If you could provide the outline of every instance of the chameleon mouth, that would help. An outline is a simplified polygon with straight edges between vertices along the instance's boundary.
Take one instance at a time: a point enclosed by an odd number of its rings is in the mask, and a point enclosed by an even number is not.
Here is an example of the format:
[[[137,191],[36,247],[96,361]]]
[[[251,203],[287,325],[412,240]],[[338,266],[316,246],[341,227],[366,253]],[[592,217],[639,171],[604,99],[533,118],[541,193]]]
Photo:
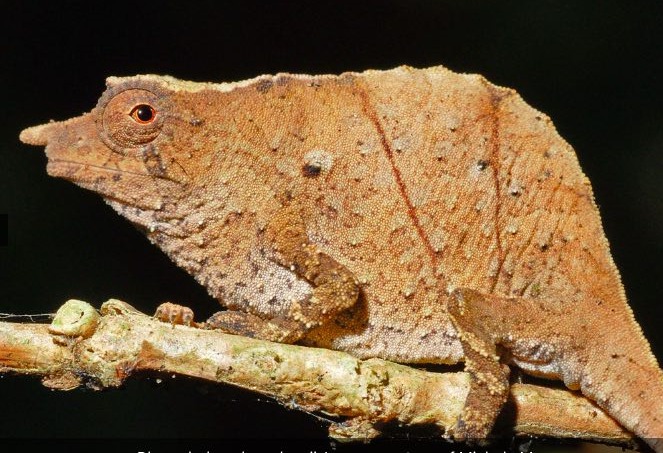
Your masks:
[[[49,158],[47,165],[47,173],[51,176],[66,179],[85,189],[95,192],[107,199],[145,210],[158,210],[163,205],[159,196],[146,196],[145,191],[138,189],[151,186],[155,183],[148,174],[107,167],[88,163],[57,158]]]
[[[50,176],[62,178],[74,182],[84,181],[86,178],[84,177],[85,172],[89,178],[90,173],[84,171],[88,165],[82,163],[63,159],[50,159],[49,157],[47,164],[47,172]]]
[[[63,178],[76,183],[93,180],[99,180],[99,178],[110,177],[116,181],[123,177],[122,175],[131,175],[135,177],[141,177],[149,179],[150,175],[146,173],[142,173],[107,167],[99,165],[59,158],[49,158],[47,165],[47,171],[50,176]]]

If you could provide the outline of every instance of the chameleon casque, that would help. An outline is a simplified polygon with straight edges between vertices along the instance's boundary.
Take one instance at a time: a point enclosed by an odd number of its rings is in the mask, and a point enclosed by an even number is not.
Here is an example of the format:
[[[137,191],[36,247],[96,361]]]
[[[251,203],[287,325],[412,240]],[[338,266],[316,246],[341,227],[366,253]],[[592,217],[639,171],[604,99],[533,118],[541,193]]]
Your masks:
[[[116,211],[144,230],[148,238],[195,278],[228,309],[213,316],[204,326],[265,339],[342,350],[363,358],[376,357],[407,363],[464,363],[472,382],[465,408],[452,434],[457,439],[486,438],[508,393],[509,364],[533,375],[557,379],[593,400],[629,430],[646,440],[658,453],[663,451],[663,374],[630,309],[604,235],[590,185],[571,147],[559,136],[548,117],[528,106],[513,90],[492,85],[479,75],[456,74],[442,67],[423,69],[400,67],[392,70],[319,76],[279,74],[235,83],[196,83],[152,75],[107,79],[107,89],[91,112],[69,120],[29,128],[20,133],[23,143],[46,146],[49,173],[101,194]],[[166,305],[160,315],[191,322],[191,312]]]

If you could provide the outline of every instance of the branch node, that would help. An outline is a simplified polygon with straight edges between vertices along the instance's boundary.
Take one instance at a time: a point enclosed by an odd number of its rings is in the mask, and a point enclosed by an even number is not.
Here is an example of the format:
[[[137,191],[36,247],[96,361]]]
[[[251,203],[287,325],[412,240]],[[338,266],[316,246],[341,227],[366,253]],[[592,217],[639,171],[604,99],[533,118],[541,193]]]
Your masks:
[[[59,308],[49,328],[49,332],[55,336],[76,337],[88,338],[94,333],[98,324],[100,316],[96,309],[86,302],[74,299],[70,299]],[[58,339],[53,339],[58,343]]]

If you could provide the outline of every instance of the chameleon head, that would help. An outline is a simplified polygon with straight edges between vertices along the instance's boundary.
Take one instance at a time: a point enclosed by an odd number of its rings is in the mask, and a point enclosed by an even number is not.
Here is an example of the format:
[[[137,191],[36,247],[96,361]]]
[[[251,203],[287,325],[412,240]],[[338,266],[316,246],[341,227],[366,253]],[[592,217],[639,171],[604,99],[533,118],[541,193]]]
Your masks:
[[[168,78],[152,76],[137,76],[128,78],[107,78],[107,89],[91,112],[66,121],[49,123],[25,129],[19,136],[22,142],[33,145],[45,146],[48,159],[47,172],[51,175],[69,180],[82,187],[99,193],[118,210],[128,206],[145,211],[158,211],[184,197],[191,188],[189,174],[196,170],[192,152],[181,150],[192,150],[196,147],[189,142],[198,131],[202,121],[195,118],[191,110],[174,99],[173,91],[168,88]],[[189,127],[177,127],[181,122],[187,122]],[[145,223],[133,218],[136,223]]]
[[[269,196],[266,186],[254,177],[249,164],[256,160],[245,158],[239,141],[225,140],[241,106],[240,101],[234,104],[225,97],[233,87],[180,81],[168,76],[141,75],[127,78],[111,77],[107,78],[107,88],[92,111],[70,120],[50,123],[25,129],[20,135],[21,142],[46,147],[48,175],[66,179],[84,188],[98,193],[120,214],[137,226],[179,265],[211,287],[211,276],[200,274],[207,268],[201,264],[228,256],[228,250],[236,248],[237,238],[220,237],[221,228],[249,233],[252,229],[247,226],[261,210],[256,208],[250,213],[243,214],[257,203],[258,192]],[[236,109],[226,108],[228,104],[236,105]]]

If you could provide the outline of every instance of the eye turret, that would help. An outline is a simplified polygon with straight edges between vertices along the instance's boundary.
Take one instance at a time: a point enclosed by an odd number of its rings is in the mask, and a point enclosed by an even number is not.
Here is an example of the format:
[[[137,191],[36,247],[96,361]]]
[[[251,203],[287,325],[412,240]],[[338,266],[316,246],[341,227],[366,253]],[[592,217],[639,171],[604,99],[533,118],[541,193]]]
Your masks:
[[[112,87],[102,96],[97,107],[97,125],[101,137],[108,146],[115,151],[123,153],[137,150],[153,142],[161,133],[165,117],[166,107],[164,97],[157,90],[140,87],[125,87]]]

